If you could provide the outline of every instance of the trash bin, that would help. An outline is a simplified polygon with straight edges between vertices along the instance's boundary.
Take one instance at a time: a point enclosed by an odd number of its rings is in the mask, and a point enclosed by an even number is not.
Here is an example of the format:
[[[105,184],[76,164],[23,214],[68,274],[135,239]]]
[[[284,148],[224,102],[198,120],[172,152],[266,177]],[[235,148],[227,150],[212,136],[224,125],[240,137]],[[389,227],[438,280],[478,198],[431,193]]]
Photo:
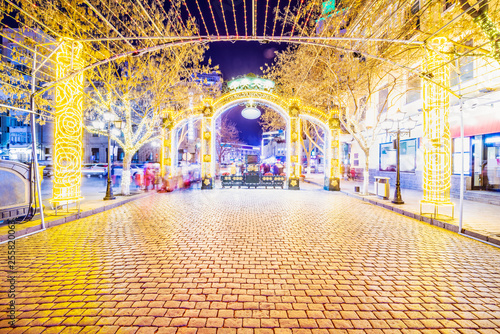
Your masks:
[[[383,199],[388,200],[389,198],[390,187],[389,182],[390,179],[387,177],[375,177],[375,183],[374,181],[375,191],[376,195],[383,198]]]

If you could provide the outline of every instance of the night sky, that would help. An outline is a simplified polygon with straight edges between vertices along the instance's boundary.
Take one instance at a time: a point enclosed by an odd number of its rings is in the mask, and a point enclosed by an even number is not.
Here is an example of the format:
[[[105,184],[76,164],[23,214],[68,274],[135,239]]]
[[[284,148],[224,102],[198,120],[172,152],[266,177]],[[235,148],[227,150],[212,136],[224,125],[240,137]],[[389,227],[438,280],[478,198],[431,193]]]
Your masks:
[[[258,75],[262,75],[260,68],[265,66],[266,63],[271,64],[275,55],[274,52],[286,48],[286,44],[268,43],[270,44],[261,44],[257,42],[242,42],[233,43],[227,42],[212,43],[209,50],[206,55],[206,59],[211,58],[214,65],[218,64],[223,76],[224,80],[228,81],[236,77],[250,73]],[[259,146],[261,142],[262,129],[258,123],[258,119],[254,120],[247,120],[241,116],[242,106],[237,106],[227,111],[224,115],[236,123],[240,133],[240,139],[245,143],[250,145]]]
[[[280,51],[288,47],[286,43],[275,43],[261,44],[257,42],[249,42],[241,41],[236,43],[226,42],[216,42],[209,44],[210,48],[206,54],[206,59],[211,58],[213,65],[218,65],[225,81],[229,81],[233,78],[251,73],[262,75],[261,67],[265,67],[265,63],[272,64],[275,55],[273,51]],[[246,4],[247,22],[247,32],[251,34],[251,0],[222,0],[222,5],[225,15],[228,28],[227,34],[221,8],[221,0],[199,1],[201,11],[205,19],[208,32],[202,23],[201,16],[195,1],[188,1],[188,7],[200,26],[202,35],[216,35],[216,30],[209,6],[210,3],[214,12],[215,23],[220,35],[235,35],[236,31],[233,16],[233,3],[237,14],[238,35],[244,35],[244,4]],[[260,145],[262,132],[257,120],[248,120],[240,116],[243,107],[236,107],[227,111],[225,115],[235,122],[240,132],[240,139],[247,144],[256,146]],[[279,4],[282,12],[290,2],[277,0],[268,0],[266,1],[257,1],[257,22],[256,28],[257,35],[268,35],[272,34],[275,13],[271,10]],[[283,25],[278,21],[276,25],[275,35],[281,34]],[[290,0],[291,9],[299,5],[300,0]],[[263,20],[266,14],[266,4],[268,11],[267,24],[265,27]],[[182,8],[182,13],[187,19],[187,13]],[[286,35],[288,29],[286,27],[283,32]]]
[[[211,43],[206,54],[206,59],[212,58],[212,65],[218,65],[225,81],[250,73],[262,75],[261,67],[265,67],[265,64],[273,64],[274,52],[283,50],[287,47],[286,43],[275,43],[261,44],[257,42],[247,42],[241,41],[236,43],[226,42],[219,42]],[[252,25],[251,14],[251,0],[205,0],[199,2],[199,10],[195,1],[185,1],[190,13],[182,5],[180,16],[187,21],[190,14],[195,18],[200,28],[200,34],[216,36],[218,30],[221,35],[245,35],[244,15],[246,6],[247,25],[246,26],[248,34],[251,34]],[[236,123],[240,131],[240,139],[244,142],[251,145],[259,145],[262,132],[257,120],[247,120],[240,116],[242,107],[235,107],[227,112],[227,116]],[[275,13],[271,10],[279,4],[281,12],[288,5],[288,1],[273,0],[257,1],[257,35],[272,35]],[[275,35],[288,34],[288,26],[284,30],[279,20],[275,27]],[[16,22],[6,17],[1,22],[7,26],[16,27]],[[290,0],[291,9],[299,5],[300,0]],[[233,16],[233,3],[237,18],[238,31],[236,28]],[[227,22],[227,32],[225,28],[224,17],[221,8],[221,2]],[[267,23],[265,26],[262,18],[264,18],[266,14],[268,10]],[[201,12],[208,27],[202,24]],[[165,9],[168,9],[170,2],[165,2]],[[214,14],[212,19],[212,13],[210,5]]]

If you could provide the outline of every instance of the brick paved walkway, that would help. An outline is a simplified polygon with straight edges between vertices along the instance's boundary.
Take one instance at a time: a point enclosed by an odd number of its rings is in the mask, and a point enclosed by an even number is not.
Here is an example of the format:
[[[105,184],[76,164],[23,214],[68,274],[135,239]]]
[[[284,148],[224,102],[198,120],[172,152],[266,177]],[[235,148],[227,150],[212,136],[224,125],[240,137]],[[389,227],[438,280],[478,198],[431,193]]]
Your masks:
[[[18,328],[6,328],[7,320],[0,321],[0,333],[325,333],[440,333],[465,332],[500,333],[500,250],[495,248],[411,219],[338,193],[307,189],[299,191],[240,189],[226,189],[158,194],[126,204],[118,208],[54,228],[17,241],[17,262],[19,273],[17,289]],[[0,256],[6,259],[6,245],[1,245]],[[2,293],[2,312],[8,301]],[[5,288],[5,271],[2,270],[1,284]]]

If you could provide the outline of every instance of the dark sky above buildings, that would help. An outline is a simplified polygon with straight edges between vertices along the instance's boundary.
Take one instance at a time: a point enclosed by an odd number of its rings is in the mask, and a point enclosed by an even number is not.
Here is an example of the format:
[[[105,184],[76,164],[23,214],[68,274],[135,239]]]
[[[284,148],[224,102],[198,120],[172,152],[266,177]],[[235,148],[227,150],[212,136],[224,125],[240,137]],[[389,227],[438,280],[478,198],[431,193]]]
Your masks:
[[[251,73],[258,75],[262,74],[260,68],[265,66],[266,63],[271,64],[275,55],[275,50],[282,50],[287,46],[284,43],[280,44],[275,43],[263,44],[256,42],[242,42],[233,43],[229,42],[220,42],[212,43],[209,50],[205,56],[212,58],[212,64],[218,64],[223,75],[224,80],[228,81],[234,78]],[[241,116],[242,106],[238,106],[229,110],[224,116],[235,122],[240,132],[240,139],[247,144],[256,146],[260,145],[261,140],[262,130],[257,120],[247,120]]]

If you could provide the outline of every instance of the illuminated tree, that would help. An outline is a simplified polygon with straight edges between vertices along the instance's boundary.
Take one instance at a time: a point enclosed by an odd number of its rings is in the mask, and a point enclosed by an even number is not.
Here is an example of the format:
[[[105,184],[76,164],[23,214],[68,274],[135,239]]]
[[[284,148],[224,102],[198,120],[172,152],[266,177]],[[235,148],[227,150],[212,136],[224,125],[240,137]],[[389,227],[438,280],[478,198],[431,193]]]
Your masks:
[[[123,53],[163,45],[169,36],[194,36],[197,32],[197,26],[192,19],[184,21],[178,16],[183,0],[172,0],[167,8],[160,2],[137,2],[106,0],[56,0],[50,1],[36,0],[28,2],[18,2],[14,5],[2,5],[2,10],[13,15],[18,21],[22,33],[28,28],[40,31],[57,44],[62,38],[77,40],[81,40],[83,60],[85,65],[101,62],[105,63],[85,71],[86,83],[84,105],[86,118],[89,122],[99,120],[109,112],[115,125],[121,124],[121,133],[111,134],[112,139],[123,148],[125,154],[122,184],[122,194],[129,195],[130,173],[129,169],[132,156],[143,145],[159,137],[163,117],[173,119],[173,115],[166,111],[187,107],[189,93],[204,95],[203,85],[196,81],[196,73],[214,70],[200,66],[206,46],[200,44],[187,46],[158,48],[148,53],[137,52],[127,57],[115,57]],[[20,49],[24,48],[24,59],[29,66],[33,55],[30,46],[38,41],[27,41],[20,43]],[[18,98],[18,103],[25,103],[29,95],[11,93]],[[15,88],[19,89],[29,88],[29,78],[24,77],[24,83]],[[92,132],[107,135],[107,131],[86,127]],[[163,38],[149,38],[144,36],[160,36]],[[50,59],[47,64],[53,64],[54,60]],[[53,76],[46,81],[55,81]],[[43,50],[46,55],[51,50]]]
[[[219,165],[223,161],[227,154],[229,154],[234,148],[233,146],[236,144],[241,144],[239,137],[239,131],[236,126],[236,123],[235,123],[224,116],[221,117],[216,125],[216,132],[217,130],[216,139],[216,151]]]
[[[301,120],[302,130],[301,145],[306,156],[307,162],[307,174],[310,174],[311,160],[314,149],[324,154],[324,150],[323,146],[325,141],[324,138],[325,138],[323,129],[319,125],[312,122],[308,120],[303,119]]]
[[[111,113],[114,124],[120,125],[121,131],[111,134],[111,138],[124,150],[123,171],[121,188],[123,196],[129,194],[131,159],[138,150],[147,143],[159,139],[163,119],[171,116],[173,106],[181,109],[187,108],[190,94],[194,90],[203,90],[202,86],[189,79],[183,81],[183,78],[191,78],[191,74],[203,70],[195,63],[200,58],[198,53],[204,51],[189,48],[177,51],[175,56],[167,52],[160,52],[156,54],[140,57],[130,57],[116,66],[111,65],[96,69],[90,82],[91,88],[86,91],[87,115],[89,120],[101,119],[107,113]],[[107,131],[87,126],[87,131],[107,135]],[[178,61],[179,57],[185,61]]]
[[[468,0],[458,0],[461,9],[471,18],[473,23],[479,27],[484,35],[490,42],[490,46],[492,47],[491,56],[500,63],[500,31],[497,24],[490,13],[490,4],[494,4],[498,7],[498,1],[481,0],[471,5]],[[498,15],[497,11],[493,10],[493,15]]]
[[[269,131],[284,130],[286,127],[286,123],[284,118],[277,112],[271,108],[262,104],[260,107],[263,111],[261,115],[258,120],[259,124],[264,131]]]

